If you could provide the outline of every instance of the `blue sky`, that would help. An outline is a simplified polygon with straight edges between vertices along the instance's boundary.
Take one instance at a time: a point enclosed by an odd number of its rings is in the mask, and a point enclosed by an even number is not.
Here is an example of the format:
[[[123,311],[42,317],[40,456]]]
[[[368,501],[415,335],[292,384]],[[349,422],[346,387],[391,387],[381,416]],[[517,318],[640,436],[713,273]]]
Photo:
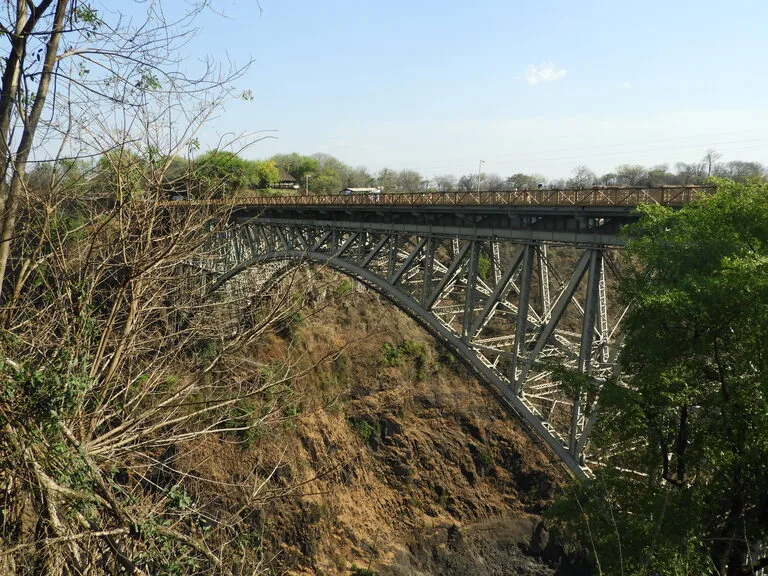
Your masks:
[[[252,56],[255,63],[237,85],[255,95],[251,102],[233,101],[201,134],[203,146],[215,144],[221,134],[273,130],[276,138],[257,143],[243,155],[254,158],[289,152],[331,154],[354,166],[412,168],[429,175],[448,173],[458,175],[475,171],[480,159],[485,160],[484,171],[507,175],[517,172],[537,172],[549,177],[567,177],[577,163],[602,173],[622,163],[658,164],[700,160],[708,147],[721,151],[724,160],[755,160],[768,164],[768,76],[766,72],[768,4],[765,0],[698,1],[516,0],[260,0],[261,11],[255,0],[214,0],[218,14],[209,11],[200,22],[202,32],[190,47],[190,56],[208,54],[241,62]]]

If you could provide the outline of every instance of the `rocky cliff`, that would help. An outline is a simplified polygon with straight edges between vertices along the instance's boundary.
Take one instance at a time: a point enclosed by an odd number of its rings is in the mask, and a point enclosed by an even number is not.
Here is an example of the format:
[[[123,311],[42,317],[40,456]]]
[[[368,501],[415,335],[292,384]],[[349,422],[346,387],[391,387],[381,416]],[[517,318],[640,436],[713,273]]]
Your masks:
[[[413,575],[579,574],[550,539],[538,516],[564,481],[564,470],[524,432],[481,383],[418,325],[374,293],[328,271],[302,271],[303,307],[265,344],[252,352],[258,365],[299,374],[274,391],[274,411],[264,411],[264,425],[250,432],[245,446],[217,442],[200,446],[196,457],[206,473],[221,476],[222,499],[249,502],[256,507],[249,519],[254,532],[244,545],[261,546],[265,562],[277,573],[313,575],[372,574]],[[247,495],[242,485],[253,487],[255,498]]]

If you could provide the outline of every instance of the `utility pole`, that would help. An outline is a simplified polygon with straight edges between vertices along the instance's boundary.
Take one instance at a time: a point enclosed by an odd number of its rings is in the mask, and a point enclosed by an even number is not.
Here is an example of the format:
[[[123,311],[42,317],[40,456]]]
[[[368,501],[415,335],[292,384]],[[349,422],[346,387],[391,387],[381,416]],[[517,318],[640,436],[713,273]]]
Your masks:
[[[477,191],[479,194],[480,190],[481,174],[482,164],[486,162],[484,160],[480,160],[479,163],[477,181]]]
[[[308,172],[306,175],[305,173],[305,195],[308,195],[309,192],[308,187],[308,183],[310,175]]]

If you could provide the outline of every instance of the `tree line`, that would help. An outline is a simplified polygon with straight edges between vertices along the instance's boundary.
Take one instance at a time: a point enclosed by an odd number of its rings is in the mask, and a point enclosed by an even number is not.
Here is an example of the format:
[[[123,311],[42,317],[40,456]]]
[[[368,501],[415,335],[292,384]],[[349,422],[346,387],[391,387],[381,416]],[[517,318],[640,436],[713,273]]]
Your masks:
[[[701,161],[691,163],[661,164],[649,167],[638,164],[621,164],[612,171],[599,175],[584,165],[575,166],[569,178],[549,179],[541,174],[516,173],[506,177],[493,173],[476,172],[457,176],[446,174],[429,177],[410,169],[384,168],[374,173],[363,167],[353,167],[334,157],[327,154],[301,155],[296,153],[275,155],[267,160],[294,177],[300,189],[313,194],[334,194],[345,188],[366,187],[376,187],[385,192],[449,191],[496,191],[544,187],[551,188],[586,188],[596,186],[647,186],[703,184],[710,177],[726,178],[738,182],[745,182],[756,179],[765,179],[768,175],[768,168],[759,162],[735,160],[725,162],[721,161],[722,155],[713,150],[708,150]],[[231,165],[238,166],[239,159]],[[238,182],[235,174],[232,182]]]
[[[58,179],[79,180],[92,196],[108,197],[115,188],[114,175],[120,174],[122,190],[141,195],[142,187],[153,186],[155,180],[159,180],[169,196],[197,198],[222,197],[237,195],[303,193],[318,194],[335,194],[346,188],[376,187],[386,192],[455,191],[494,191],[545,188],[587,188],[595,186],[648,186],[701,184],[711,177],[726,178],[736,182],[764,179],[768,174],[767,168],[757,162],[734,161],[720,162],[720,155],[710,149],[700,163],[677,163],[672,170],[665,164],[648,168],[638,164],[621,164],[612,171],[599,176],[583,164],[575,167],[570,178],[550,180],[539,174],[516,173],[506,178],[493,174],[439,175],[429,178],[413,170],[384,168],[373,174],[364,167],[353,167],[328,154],[301,155],[296,153],[275,155],[265,160],[248,160],[231,151],[214,149],[193,157],[161,156],[154,150],[120,148],[103,154],[93,165],[83,160],[36,163],[27,175],[27,185],[42,190],[54,188]],[[286,185],[280,182],[287,176],[294,178]]]

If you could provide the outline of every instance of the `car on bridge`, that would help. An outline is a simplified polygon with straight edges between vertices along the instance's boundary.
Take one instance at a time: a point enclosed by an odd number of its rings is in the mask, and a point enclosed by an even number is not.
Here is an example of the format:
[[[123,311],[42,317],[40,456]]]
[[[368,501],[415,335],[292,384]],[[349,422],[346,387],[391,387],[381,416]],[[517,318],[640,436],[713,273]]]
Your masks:
[[[345,195],[358,194],[369,194],[372,201],[374,202],[378,202],[381,196],[381,190],[378,188],[367,187],[363,188],[353,188],[345,188],[341,193]]]

